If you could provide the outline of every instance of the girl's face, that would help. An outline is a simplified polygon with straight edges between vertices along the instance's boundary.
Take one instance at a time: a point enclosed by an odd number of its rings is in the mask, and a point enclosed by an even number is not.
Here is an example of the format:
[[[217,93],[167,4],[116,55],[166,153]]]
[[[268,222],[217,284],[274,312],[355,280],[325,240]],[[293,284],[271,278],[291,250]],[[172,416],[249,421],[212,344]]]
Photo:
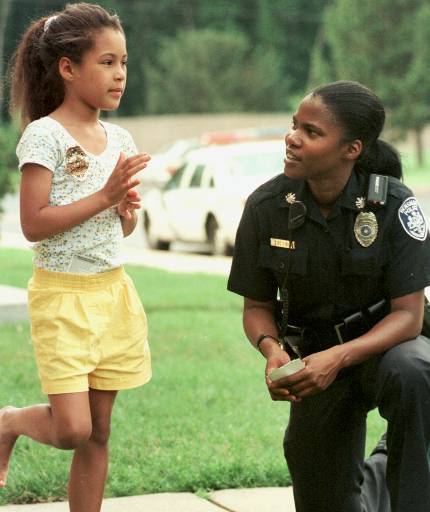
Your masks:
[[[319,97],[308,95],[301,103],[293,118],[293,124],[291,130],[285,137],[286,145],[286,154],[284,172],[288,177],[295,179],[305,179],[316,180],[331,177],[335,178],[344,172],[347,164],[350,144],[343,141],[343,130],[336,122],[333,116]]]
[[[97,31],[93,35],[93,47],[84,54],[80,64],[72,64],[74,72],[73,79],[68,84],[68,91],[78,99],[92,109],[107,110],[114,110],[118,108],[126,83],[127,70],[126,66],[127,60],[126,44],[124,35],[120,31],[110,28]]]

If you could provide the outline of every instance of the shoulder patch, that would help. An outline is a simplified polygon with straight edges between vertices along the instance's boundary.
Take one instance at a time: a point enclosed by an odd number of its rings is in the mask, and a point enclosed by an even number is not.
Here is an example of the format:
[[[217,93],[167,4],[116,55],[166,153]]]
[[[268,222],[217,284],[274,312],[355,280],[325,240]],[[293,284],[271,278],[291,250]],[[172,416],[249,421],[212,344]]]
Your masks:
[[[426,240],[428,230],[425,218],[416,198],[414,197],[408,197],[402,203],[398,211],[398,215],[402,226],[408,235],[415,239],[422,241]]]

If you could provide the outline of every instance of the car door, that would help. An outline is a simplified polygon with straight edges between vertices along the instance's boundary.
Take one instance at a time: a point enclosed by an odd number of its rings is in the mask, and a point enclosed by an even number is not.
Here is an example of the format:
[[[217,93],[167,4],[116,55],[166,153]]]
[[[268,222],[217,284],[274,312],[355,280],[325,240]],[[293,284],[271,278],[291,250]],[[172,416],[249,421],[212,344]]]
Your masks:
[[[168,217],[171,226],[177,240],[194,241],[199,240],[198,229],[199,220],[198,219],[200,199],[198,194],[204,170],[203,164],[189,163],[185,169],[182,178],[178,187],[169,190],[165,190],[163,197],[164,207]]]

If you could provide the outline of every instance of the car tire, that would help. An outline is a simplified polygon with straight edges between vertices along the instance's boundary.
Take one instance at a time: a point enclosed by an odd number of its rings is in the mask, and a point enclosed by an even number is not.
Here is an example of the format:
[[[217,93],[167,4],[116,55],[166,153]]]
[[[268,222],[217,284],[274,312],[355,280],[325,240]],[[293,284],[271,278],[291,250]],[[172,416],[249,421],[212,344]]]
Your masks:
[[[223,237],[222,238],[222,233],[216,220],[213,216],[208,218],[206,226],[207,238],[210,253],[213,255],[227,255],[227,245]]]
[[[166,251],[170,249],[170,242],[158,239],[153,233],[151,229],[151,223],[148,215],[145,211],[144,216],[144,223],[143,221],[144,231],[146,236],[146,240],[149,248],[155,250],[162,250]]]

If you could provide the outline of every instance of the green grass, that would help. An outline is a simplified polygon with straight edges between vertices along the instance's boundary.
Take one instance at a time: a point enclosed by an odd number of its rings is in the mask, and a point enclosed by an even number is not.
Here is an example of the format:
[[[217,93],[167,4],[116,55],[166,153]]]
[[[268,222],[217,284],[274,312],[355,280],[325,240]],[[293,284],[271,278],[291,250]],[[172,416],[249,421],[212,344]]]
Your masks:
[[[245,340],[241,323],[241,299],[225,290],[225,278],[200,274],[175,274],[159,270],[128,267],[148,313],[154,375],[152,381],[144,387],[119,394],[113,414],[110,474],[106,491],[107,497],[166,491],[189,491],[204,495],[207,490],[225,488],[288,485],[290,479],[283,457],[282,442],[289,409],[288,404],[270,401],[263,379],[264,366],[262,358]],[[18,441],[11,464],[8,486],[0,495],[0,504],[65,498],[70,452],[58,451],[23,438]],[[0,404],[11,403],[20,406],[46,401],[40,391],[32,352],[28,324],[2,325],[0,333]],[[0,249],[1,282],[24,287],[31,272],[31,255],[26,251]],[[369,421],[369,447],[374,444],[384,429],[384,422],[373,412]]]

